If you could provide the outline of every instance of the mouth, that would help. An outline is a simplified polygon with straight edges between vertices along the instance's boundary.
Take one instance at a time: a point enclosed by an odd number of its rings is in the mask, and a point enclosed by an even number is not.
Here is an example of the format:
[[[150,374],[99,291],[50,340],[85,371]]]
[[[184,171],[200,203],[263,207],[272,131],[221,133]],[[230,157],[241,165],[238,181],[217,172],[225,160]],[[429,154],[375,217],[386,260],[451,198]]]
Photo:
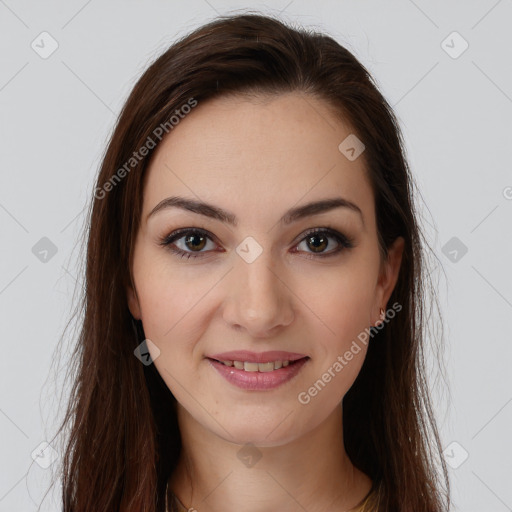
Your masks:
[[[216,359],[208,356],[206,359],[213,369],[223,378],[232,385],[245,391],[269,391],[277,388],[290,381],[301,372],[303,367],[306,366],[311,357],[305,356],[295,359],[280,359],[261,362],[237,360]],[[288,357],[296,357],[291,355]]]
[[[311,359],[306,354],[279,350],[260,352],[245,350],[236,350],[207,355],[206,359],[210,365],[217,373],[231,384],[242,389],[252,391],[261,391],[274,389],[292,380]]]
[[[211,358],[207,358],[210,360],[222,364],[227,367],[232,367],[238,370],[242,370],[246,372],[259,372],[263,373],[270,372],[291,366],[309,359],[311,359],[307,356],[301,358],[289,360],[279,360],[262,362],[231,360],[222,360]]]

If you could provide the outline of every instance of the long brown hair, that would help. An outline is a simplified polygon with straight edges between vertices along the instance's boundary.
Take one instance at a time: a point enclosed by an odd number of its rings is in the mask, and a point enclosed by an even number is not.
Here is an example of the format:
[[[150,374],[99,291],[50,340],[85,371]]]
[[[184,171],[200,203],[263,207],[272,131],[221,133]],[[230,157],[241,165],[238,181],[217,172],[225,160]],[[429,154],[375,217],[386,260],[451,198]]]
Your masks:
[[[84,293],[76,312],[83,315],[69,373],[73,380],[66,413],[58,432],[68,425],[68,436],[62,460],[62,499],[64,512],[163,512],[166,484],[177,462],[181,447],[174,397],[153,365],[143,365],[133,353],[145,338],[141,322],[135,321],[128,310],[126,290],[132,282],[131,268],[132,252],[141,214],[144,177],[154,150],[148,141],[158,142],[162,129],[172,137],[172,116],[185,111],[184,106],[229,94],[279,94],[298,90],[325,101],[340,118],[349,122],[354,133],[365,145],[364,157],[374,196],[381,257],[385,257],[389,246],[399,235],[406,241],[398,280],[389,302],[401,304],[401,312],[372,338],[362,370],[343,400],[344,444],[353,464],[368,475],[378,489],[373,510],[395,512],[440,512],[449,509],[449,480],[430,399],[424,356],[427,292],[434,294],[425,267],[424,243],[413,200],[414,182],[406,162],[404,144],[396,117],[366,69],[349,51],[325,34],[292,27],[275,18],[252,13],[219,17],[178,41],[150,65],[134,87],[123,108],[104,155],[90,206],[87,229]],[[144,158],[133,156],[146,146]]]

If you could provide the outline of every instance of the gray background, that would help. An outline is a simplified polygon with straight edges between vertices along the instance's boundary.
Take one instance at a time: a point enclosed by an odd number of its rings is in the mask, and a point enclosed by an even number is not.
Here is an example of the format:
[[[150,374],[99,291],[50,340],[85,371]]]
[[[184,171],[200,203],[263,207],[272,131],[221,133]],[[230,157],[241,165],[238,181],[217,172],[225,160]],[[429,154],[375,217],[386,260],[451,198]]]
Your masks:
[[[63,407],[62,386],[68,348],[63,349],[62,359],[56,363],[56,348],[71,311],[74,287],[80,285],[77,243],[84,219],[84,211],[107,139],[127,94],[149,62],[175,40],[220,13],[256,9],[324,31],[346,46],[366,65],[398,115],[405,136],[409,161],[422,194],[418,201],[428,239],[439,260],[436,270],[447,347],[445,357],[450,393],[443,391],[441,380],[432,372],[433,392],[453,488],[454,510],[497,512],[512,510],[512,470],[511,454],[512,394],[511,350],[512,288],[511,259],[512,180],[511,165],[512,63],[512,1],[429,2],[425,0],[375,1],[276,1],[272,3],[208,0],[186,2],[73,0],[48,2],[0,0],[0,110],[1,114],[0,189],[1,256],[0,305],[3,333],[0,379],[0,511],[35,511],[57,466],[44,442],[52,437]],[[41,510],[58,510],[59,487],[45,499]],[[48,238],[58,251],[43,253],[49,246]],[[71,343],[69,334],[61,342],[64,347]],[[57,50],[47,57],[52,44],[58,44]]]

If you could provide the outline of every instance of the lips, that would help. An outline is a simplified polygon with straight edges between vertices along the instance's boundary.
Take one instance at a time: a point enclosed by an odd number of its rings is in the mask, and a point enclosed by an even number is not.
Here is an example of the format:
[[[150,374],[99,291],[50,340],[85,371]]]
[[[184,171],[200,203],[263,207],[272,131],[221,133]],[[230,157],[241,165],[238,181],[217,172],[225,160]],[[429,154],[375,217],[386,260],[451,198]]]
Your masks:
[[[209,357],[206,358],[211,367],[216,370],[219,375],[225,379],[231,384],[246,391],[268,391],[279,387],[292,380],[295,376],[301,372],[302,368],[308,364],[310,358],[306,356],[301,358],[292,360],[288,365],[275,369],[269,369],[265,368],[263,371],[254,369],[254,365],[258,366],[263,363],[245,362],[243,370],[233,366],[229,366]],[[228,354],[232,357],[233,353],[225,353],[223,354],[216,354],[224,357]],[[292,357],[291,353],[287,352],[285,357]],[[245,369],[246,364],[249,368]],[[237,357],[241,357],[239,353]]]

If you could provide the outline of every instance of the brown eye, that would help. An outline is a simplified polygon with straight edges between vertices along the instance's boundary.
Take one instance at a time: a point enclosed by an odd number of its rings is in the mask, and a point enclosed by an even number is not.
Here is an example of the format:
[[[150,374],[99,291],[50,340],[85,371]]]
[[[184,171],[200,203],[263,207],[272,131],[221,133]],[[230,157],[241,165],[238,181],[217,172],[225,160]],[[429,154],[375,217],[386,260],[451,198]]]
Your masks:
[[[185,241],[186,246],[192,250],[197,250],[199,251],[203,249],[206,244],[206,237],[205,237],[200,234],[193,234],[193,235],[182,237],[186,240]]]
[[[185,228],[176,231],[166,236],[160,240],[160,244],[179,256],[187,258],[193,258],[202,257],[204,252],[211,252],[209,251],[203,251],[210,241],[214,247],[213,238],[205,231],[196,228],[194,229],[189,229]]]
[[[320,257],[318,258],[334,256],[345,249],[348,249],[354,247],[353,240],[339,232],[329,228],[315,228],[306,233],[300,244],[296,247],[305,246],[305,250],[300,252],[308,253],[308,257]],[[332,243],[333,239],[336,243]],[[325,249],[330,248],[330,250]]]
[[[314,235],[306,237],[306,242],[313,251],[314,252],[323,252],[328,245],[328,237],[321,235]]]

